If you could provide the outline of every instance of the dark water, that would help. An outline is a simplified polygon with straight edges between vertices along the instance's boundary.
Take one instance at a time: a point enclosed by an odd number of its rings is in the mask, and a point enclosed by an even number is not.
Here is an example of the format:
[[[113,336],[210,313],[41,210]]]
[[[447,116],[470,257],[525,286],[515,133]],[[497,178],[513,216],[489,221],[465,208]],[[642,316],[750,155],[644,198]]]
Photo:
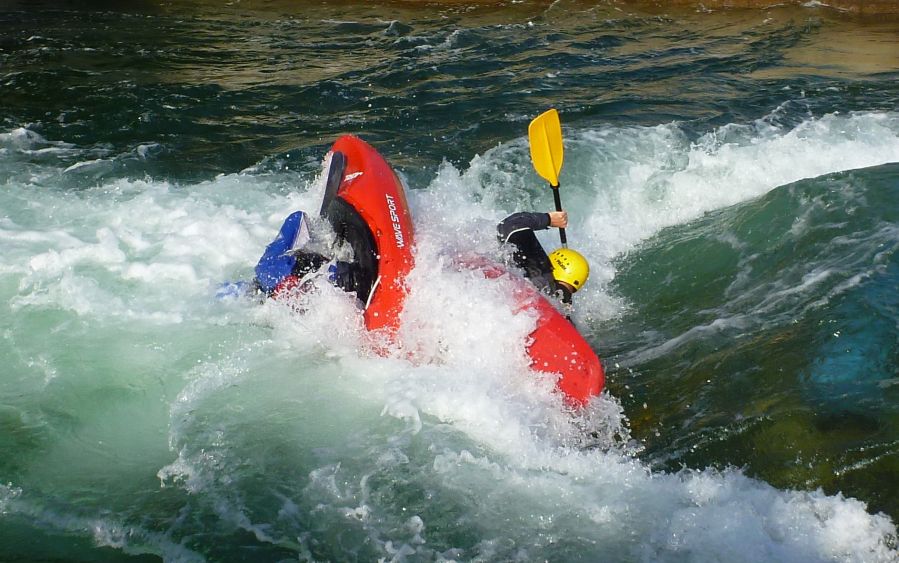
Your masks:
[[[7,2],[0,5],[0,335],[0,559],[16,561],[348,560],[895,561],[899,507],[899,257],[899,21],[857,18],[821,7],[713,12],[568,1],[476,4],[234,2],[208,2]],[[398,168],[409,185],[420,254],[404,319],[405,349],[393,359],[369,355],[352,301],[323,289],[302,319],[275,305],[221,304],[210,298],[220,280],[245,277],[287,212],[318,205],[321,161],[333,140],[342,133],[361,134]],[[562,114],[566,145],[562,198],[571,214],[570,240],[592,263],[591,283],[578,296],[577,321],[607,366],[607,394],[572,419],[546,381],[525,370],[522,347],[529,328],[495,287],[443,268],[445,254],[462,249],[495,255],[491,226],[514,209],[551,207],[551,196],[531,169],[524,137],[529,119],[550,106]],[[583,441],[584,426],[599,432],[593,443]]]

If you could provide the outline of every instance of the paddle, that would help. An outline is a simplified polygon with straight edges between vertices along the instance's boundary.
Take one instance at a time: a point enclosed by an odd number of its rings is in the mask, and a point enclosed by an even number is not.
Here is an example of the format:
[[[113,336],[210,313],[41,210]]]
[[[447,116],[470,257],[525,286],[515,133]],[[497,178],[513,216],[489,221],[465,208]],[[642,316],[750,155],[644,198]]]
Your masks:
[[[339,151],[334,151],[332,155],[326,182],[326,186],[320,211],[320,217],[326,217],[331,204],[337,196],[337,192],[343,179],[343,175],[346,168],[346,159],[344,154]]]
[[[563,151],[561,125],[557,110],[550,109],[532,120],[528,128],[531,156],[534,167],[538,174],[548,181],[553,191],[556,211],[562,211],[558,177],[562,167],[563,159]],[[561,243],[563,247],[567,248],[567,239],[564,227],[559,229]]]

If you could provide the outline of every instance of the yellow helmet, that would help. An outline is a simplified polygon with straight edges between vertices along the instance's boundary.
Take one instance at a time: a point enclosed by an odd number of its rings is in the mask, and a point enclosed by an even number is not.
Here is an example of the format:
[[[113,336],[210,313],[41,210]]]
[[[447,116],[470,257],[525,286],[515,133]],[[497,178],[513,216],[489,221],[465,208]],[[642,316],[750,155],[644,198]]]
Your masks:
[[[549,258],[553,269],[552,273],[555,280],[569,284],[576,291],[582,288],[589,275],[589,265],[586,259],[578,252],[567,248],[560,248],[550,253]]]

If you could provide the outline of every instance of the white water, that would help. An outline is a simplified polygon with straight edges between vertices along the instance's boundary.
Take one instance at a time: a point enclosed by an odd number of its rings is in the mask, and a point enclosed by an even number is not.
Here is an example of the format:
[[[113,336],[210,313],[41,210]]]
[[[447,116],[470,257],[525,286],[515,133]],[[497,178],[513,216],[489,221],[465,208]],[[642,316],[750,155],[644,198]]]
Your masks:
[[[420,247],[404,322],[405,349],[390,359],[371,354],[352,300],[327,286],[308,298],[309,313],[297,317],[285,305],[214,301],[211,296],[220,280],[251,277],[253,265],[290,210],[319,208],[322,181],[285,175],[228,175],[186,188],[163,182],[115,180],[77,191],[54,189],[54,182],[96,158],[71,163],[73,147],[48,141],[25,129],[0,136],[0,223],[4,353],[14,370],[0,381],[0,396],[23,416],[38,416],[40,402],[77,396],[69,410],[80,421],[72,443],[53,441],[31,469],[29,482],[0,487],[0,514],[18,514],[57,530],[92,532],[96,542],[134,552],[161,552],[174,561],[199,557],[184,546],[152,532],[121,533],[118,520],[90,507],[88,517],[42,508],[29,497],[29,487],[67,493],[93,473],[116,483],[152,477],[165,492],[184,491],[222,519],[253,533],[258,540],[304,551],[304,540],[286,532],[291,513],[315,500],[318,517],[343,522],[394,556],[455,557],[430,546],[427,538],[442,525],[412,513],[394,522],[368,484],[373,475],[396,473],[458,499],[482,537],[477,551],[483,558],[529,557],[554,541],[575,541],[583,553],[639,560],[818,561],[822,560],[887,561],[897,556],[882,543],[896,525],[855,500],[816,492],[781,491],[732,471],[651,472],[628,447],[611,445],[628,430],[615,398],[604,396],[579,420],[567,415],[549,380],[526,373],[522,348],[534,319],[510,314],[508,296],[498,284],[443,267],[451,254],[465,248],[496,256],[493,225],[513,209],[551,206],[551,196],[530,171],[524,142],[510,142],[474,159],[465,172],[443,164],[431,185],[409,193]],[[593,280],[578,296],[579,316],[595,320],[615,317],[624,305],[606,287],[614,275],[613,259],[663,229],[801,178],[899,160],[899,117],[894,114],[830,115],[785,132],[763,122],[721,128],[691,145],[676,125],[569,132],[562,198],[571,213],[570,241],[592,261]],[[308,472],[309,486],[280,499],[278,519],[253,522],[247,499],[231,488],[242,479],[242,459],[272,455],[271,447]],[[579,450],[582,426],[598,429],[607,448]],[[60,159],[22,167],[22,159],[44,148],[66,152]],[[139,390],[110,405],[91,397],[111,390]],[[81,359],[65,356],[71,347],[84,351]],[[127,460],[120,465],[104,463],[110,457]],[[426,453],[409,452],[419,442]],[[49,468],[67,466],[64,476]]]

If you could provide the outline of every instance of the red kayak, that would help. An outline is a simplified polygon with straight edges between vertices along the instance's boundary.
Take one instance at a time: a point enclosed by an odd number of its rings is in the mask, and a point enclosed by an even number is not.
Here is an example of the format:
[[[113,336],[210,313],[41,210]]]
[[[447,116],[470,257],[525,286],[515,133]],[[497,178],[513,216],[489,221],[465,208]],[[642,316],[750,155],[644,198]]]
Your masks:
[[[348,135],[337,139],[331,150],[332,155],[321,213],[331,223],[340,239],[350,244],[366,278],[357,297],[365,303],[364,318],[367,330],[385,329],[391,335],[396,334],[407,290],[404,279],[414,266],[413,252],[414,238],[411,216],[402,184],[388,163],[369,145],[357,137]],[[527,350],[534,370],[559,375],[558,387],[572,404],[580,406],[601,392],[604,382],[603,370],[599,359],[579,332],[530,282],[483,260],[463,262],[464,267],[482,270],[487,278],[509,275],[515,280],[515,295],[521,310],[535,311],[538,316],[537,328],[530,334]]]
[[[527,350],[533,370],[558,375],[557,386],[571,404],[577,406],[586,405],[592,397],[600,394],[604,386],[604,372],[600,359],[576,328],[530,281],[482,258],[460,258],[457,262],[462,267],[482,271],[487,278],[492,279],[507,276],[513,282],[515,299],[518,304],[516,313],[528,310],[537,313],[537,326],[529,335]]]
[[[366,276],[364,287],[357,297],[365,303],[364,318],[366,328],[370,330],[384,329],[392,334],[396,332],[406,293],[405,278],[414,266],[413,253],[413,226],[403,186],[392,168],[375,149],[357,137],[349,135],[338,138],[331,150],[332,156],[321,214],[331,222],[339,238],[349,243]]]
[[[536,370],[559,375],[558,387],[571,403],[579,406],[584,405],[594,396],[598,395],[604,387],[604,372],[599,358],[573,324],[560,313],[530,282],[522,279],[516,289],[516,294],[520,301],[522,309],[530,309],[538,313],[537,327],[529,336],[531,343],[528,347],[528,353],[531,359],[531,366]]]

